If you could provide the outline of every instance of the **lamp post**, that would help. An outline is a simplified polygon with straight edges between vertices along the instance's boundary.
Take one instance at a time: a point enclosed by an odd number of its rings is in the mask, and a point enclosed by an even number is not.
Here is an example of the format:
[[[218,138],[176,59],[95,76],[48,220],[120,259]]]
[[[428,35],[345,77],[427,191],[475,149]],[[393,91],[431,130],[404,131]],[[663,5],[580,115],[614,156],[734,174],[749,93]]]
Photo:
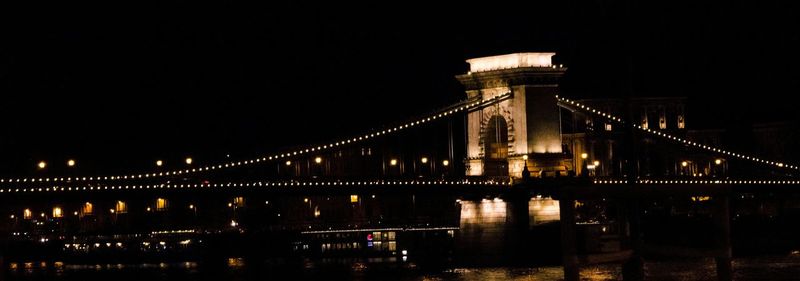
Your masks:
[[[423,156],[420,160],[420,176],[427,176],[427,175],[431,169],[429,167],[429,160],[428,158]]]
[[[582,153],[580,156],[582,160],[580,165],[581,167],[581,175],[585,177],[588,176],[588,164],[586,160],[588,158],[588,154],[586,153]]]
[[[596,160],[594,160],[593,163],[594,168],[594,172],[593,176],[597,176],[598,173],[602,173],[599,171],[600,167],[600,161]]]
[[[688,164],[690,164],[686,161],[683,161],[680,163],[681,167],[681,174],[682,176],[690,174],[688,172]]]
[[[314,160],[316,173],[317,173],[320,177],[324,175],[323,170],[322,164],[323,160],[320,156],[316,156]]]
[[[444,170],[442,175],[444,179],[444,177],[449,175],[449,169],[450,161],[447,159],[446,159],[442,161],[443,170]]]
[[[530,171],[528,170],[527,163],[528,158],[529,158],[527,154],[526,154],[522,156],[522,157],[524,161],[524,164],[522,172],[522,176],[523,180],[527,180],[530,179]]]
[[[197,208],[194,204],[190,204],[189,207],[189,209],[193,211],[193,214],[196,220],[197,214]]]

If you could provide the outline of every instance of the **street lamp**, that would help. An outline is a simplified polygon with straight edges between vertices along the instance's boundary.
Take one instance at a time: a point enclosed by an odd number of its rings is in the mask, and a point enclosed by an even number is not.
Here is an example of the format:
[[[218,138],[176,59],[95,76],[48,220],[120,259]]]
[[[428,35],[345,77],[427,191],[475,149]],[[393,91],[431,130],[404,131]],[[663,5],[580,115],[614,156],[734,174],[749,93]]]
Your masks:
[[[37,165],[38,168],[41,169],[45,169],[47,165],[48,164],[44,161],[40,161]]]
[[[185,162],[187,165],[191,165],[193,163],[193,159],[191,157],[187,157],[185,160]]]
[[[527,161],[529,157],[526,153],[525,155],[522,156],[523,161],[524,159],[524,164],[523,169],[521,173],[523,179],[526,180],[530,178],[530,172],[528,169],[527,165]]]
[[[446,167],[449,166],[450,163],[449,160],[443,160],[442,164]]]
[[[594,160],[593,163],[594,168],[593,170],[594,176],[597,176],[597,173],[599,173],[600,165],[600,161],[596,160]]]
[[[159,167],[161,167],[163,165],[163,161],[161,160],[157,160],[156,162],[156,166]]]
[[[70,167],[74,167],[76,163],[76,161],[72,159],[69,159],[67,162],[67,166]]]
[[[589,170],[588,164],[586,160],[588,158],[588,154],[587,153],[583,153],[579,155],[582,160],[580,164],[581,169],[581,173],[580,171],[581,176],[588,176]]]
[[[428,158],[426,157],[422,157],[421,159],[421,163],[425,164],[428,163]]]
[[[395,159],[391,159],[390,161],[390,165],[392,166],[396,166],[397,164],[397,160]]]
[[[322,158],[320,157],[316,157],[314,160],[316,164],[320,164],[322,162]]]
[[[691,174],[688,168],[689,162],[687,161],[683,161],[680,163],[681,167],[680,171],[681,175],[691,175]]]

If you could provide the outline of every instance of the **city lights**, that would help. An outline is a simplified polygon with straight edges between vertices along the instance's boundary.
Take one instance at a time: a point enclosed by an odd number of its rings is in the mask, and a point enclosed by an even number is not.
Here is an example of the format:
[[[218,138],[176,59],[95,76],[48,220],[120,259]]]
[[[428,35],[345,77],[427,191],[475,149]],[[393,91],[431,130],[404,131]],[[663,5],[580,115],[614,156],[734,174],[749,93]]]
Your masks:
[[[91,181],[115,181],[144,178],[156,178],[173,176],[178,175],[211,171],[226,168],[233,168],[247,165],[251,165],[270,160],[276,160],[287,157],[305,154],[311,151],[318,151],[335,148],[342,145],[366,141],[370,139],[422,125],[428,122],[447,116],[473,108],[494,104],[511,97],[511,93],[507,92],[486,100],[472,101],[463,101],[428,115],[408,122],[371,133],[359,134],[355,136],[326,144],[310,146],[292,151],[286,151],[256,158],[249,159],[242,161],[234,161],[199,167],[191,170],[186,169],[182,169],[158,172],[142,173],[132,173],[119,175],[103,176],[94,176],[67,178],[60,177],[44,178],[12,178],[0,179],[0,183],[38,182]],[[161,160],[156,160],[156,166],[161,167],[165,163]],[[47,166],[43,160],[38,166],[42,169]],[[187,158],[185,163],[190,164],[194,161]],[[290,160],[286,160],[287,166],[291,164]]]
[[[800,170],[800,167],[762,159],[756,157],[744,155],[739,153],[729,151],[699,143],[683,138],[670,135],[660,131],[649,129],[645,126],[631,125],[636,129],[640,130],[649,134],[661,137],[686,145],[717,153],[735,157],[742,159],[765,164],[781,168],[789,168],[795,170]],[[572,105],[585,111],[599,115],[605,118],[619,123],[624,124],[621,118],[603,112],[582,104],[578,102],[557,96],[556,97],[560,103]],[[581,156],[583,159],[583,154]]]

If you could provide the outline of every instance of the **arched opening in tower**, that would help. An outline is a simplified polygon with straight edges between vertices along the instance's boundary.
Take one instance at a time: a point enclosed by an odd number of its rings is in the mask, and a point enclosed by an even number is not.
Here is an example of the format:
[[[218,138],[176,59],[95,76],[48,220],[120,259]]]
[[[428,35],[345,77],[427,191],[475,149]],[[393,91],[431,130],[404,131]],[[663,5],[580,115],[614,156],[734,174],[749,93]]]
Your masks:
[[[506,120],[502,116],[496,115],[491,118],[487,125],[484,137],[484,150],[485,154],[484,165],[484,171],[486,176],[508,176],[508,129]]]

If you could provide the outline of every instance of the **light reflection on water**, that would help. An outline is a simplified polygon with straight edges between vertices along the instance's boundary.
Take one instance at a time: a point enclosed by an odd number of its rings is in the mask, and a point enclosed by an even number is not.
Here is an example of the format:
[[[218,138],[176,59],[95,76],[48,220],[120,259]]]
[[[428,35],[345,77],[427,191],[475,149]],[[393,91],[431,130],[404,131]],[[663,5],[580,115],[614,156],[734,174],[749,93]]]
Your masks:
[[[199,280],[262,280],[264,276],[293,276],[297,279],[325,280],[336,279],[375,280],[459,280],[463,281],[486,280],[563,280],[562,268],[558,266],[528,267],[491,267],[487,268],[461,267],[431,271],[425,271],[413,266],[388,267],[384,264],[361,262],[345,267],[329,267],[323,264],[316,264],[310,269],[299,266],[294,268],[283,266],[274,267],[266,266],[240,258],[232,258],[225,261],[230,263],[221,270],[209,270],[205,264],[196,262],[126,264],[94,264],[90,265],[68,264],[60,262],[46,264],[39,262],[11,263],[6,267],[12,280]],[[800,273],[800,257],[776,257],[741,258],[733,260],[735,280],[796,280]],[[648,280],[715,280],[715,267],[713,259],[688,259],[646,262],[645,271]],[[621,280],[620,266],[615,264],[586,266],[581,269],[581,279],[590,281]]]

